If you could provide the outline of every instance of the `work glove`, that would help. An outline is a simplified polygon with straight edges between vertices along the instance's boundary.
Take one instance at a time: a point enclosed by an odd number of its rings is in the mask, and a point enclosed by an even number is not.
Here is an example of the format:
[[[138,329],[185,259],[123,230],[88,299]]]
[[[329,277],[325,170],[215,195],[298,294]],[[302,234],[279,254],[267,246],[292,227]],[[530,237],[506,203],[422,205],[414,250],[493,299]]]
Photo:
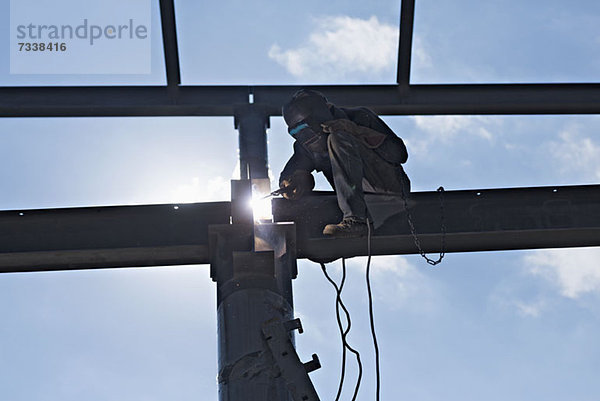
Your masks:
[[[283,195],[284,199],[295,200],[299,199],[314,188],[315,184],[314,178],[310,172],[303,170],[296,170],[291,176],[283,180],[280,185],[280,188],[284,190]]]
[[[334,120],[331,120],[321,124],[324,133],[332,133],[336,131],[343,131],[354,134],[354,133],[358,133],[359,129],[358,125],[352,121],[348,119],[338,119]]]
[[[386,135],[373,129],[359,125],[348,119],[338,119],[325,122],[321,126],[324,133],[333,133],[337,131],[344,131],[354,136],[361,141],[366,147],[373,149],[378,148],[386,138]]]

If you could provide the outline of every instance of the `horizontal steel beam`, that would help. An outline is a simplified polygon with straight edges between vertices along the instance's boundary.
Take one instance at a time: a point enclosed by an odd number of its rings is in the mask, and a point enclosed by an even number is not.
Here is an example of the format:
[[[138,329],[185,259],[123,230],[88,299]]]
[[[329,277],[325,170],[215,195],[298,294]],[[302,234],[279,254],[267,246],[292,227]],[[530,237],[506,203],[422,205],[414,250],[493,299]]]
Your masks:
[[[0,211],[0,272],[13,272],[163,265],[204,264],[211,260],[209,226],[222,227],[230,222],[231,206],[229,202],[174,205],[128,206],[14,211]],[[573,186],[569,187],[551,187],[450,191],[444,192],[445,251],[460,252],[587,246],[600,246],[600,186]],[[323,261],[367,254],[366,239],[327,239],[320,233],[325,224],[339,221],[341,217],[334,193],[316,193],[299,201],[273,200],[274,219],[279,222],[292,221],[296,223],[297,257]],[[419,253],[410,233],[403,201],[378,195],[366,195],[375,212],[374,217],[378,224],[372,242],[373,255],[385,255]],[[435,192],[411,193],[409,208],[424,252],[440,251],[442,221],[439,195]],[[241,225],[231,225],[231,233],[243,237],[248,227]],[[235,250],[252,251],[251,242],[244,240],[242,248]],[[236,244],[233,237],[228,240]]]
[[[145,266],[193,264],[203,264],[209,262],[209,247],[208,226],[215,224],[228,224],[230,220],[230,202],[225,202],[195,204],[124,206],[34,210],[0,212],[0,272],[15,272]]]
[[[264,107],[265,114],[275,116],[281,114],[281,107],[300,86],[183,86],[175,87],[149,86],[130,87],[0,87],[0,117],[67,117],[134,116],[234,116],[240,106],[248,104],[250,94],[254,95],[254,102]],[[469,84],[462,85],[360,85],[306,86],[321,91],[333,102],[341,106],[366,106],[383,115],[491,114],[600,114],[600,84]]]
[[[443,237],[446,252],[494,251],[503,250],[593,246],[600,246],[600,185],[589,186],[551,187],[448,191],[443,193],[443,219],[439,194],[435,192],[423,192],[410,194],[409,209],[423,251],[431,253],[440,252]],[[324,237],[321,232],[325,224],[339,222],[342,218],[335,195],[326,193],[294,202],[277,199],[274,203],[274,221],[295,221],[297,228],[298,256],[320,261],[368,254],[366,239],[333,239]],[[370,194],[368,201],[374,212],[373,217],[377,225],[372,242],[373,254],[382,255],[419,253],[407,221],[407,215],[402,200]],[[446,234],[442,236],[442,223],[446,229]]]
[[[111,116],[115,117],[134,116],[224,116],[233,115],[234,104],[248,103],[247,88],[233,87],[204,87],[199,90],[188,87],[165,87],[157,86],[121,87],[8,87],[0,88],[0,117],[100,117]]]

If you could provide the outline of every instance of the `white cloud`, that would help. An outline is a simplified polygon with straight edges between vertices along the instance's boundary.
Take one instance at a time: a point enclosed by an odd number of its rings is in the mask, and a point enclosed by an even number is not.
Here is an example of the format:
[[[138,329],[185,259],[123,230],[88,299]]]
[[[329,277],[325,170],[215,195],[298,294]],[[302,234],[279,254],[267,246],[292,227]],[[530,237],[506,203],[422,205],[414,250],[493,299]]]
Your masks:
[[[469,135],[474,135],[491,141],[493,136],[489,129],[489,125],[494,124],[493,120],[487,117],[479,116],[466,116],[445,115],[441,116],[413,116],[416,126],[420,129],[430,134],[435,135],[436,140],[448,141],[456,136],[460,134]]]
[[[529,272],[534,275],[541,277],[556,286],[562,296],[573,299],[579,298],[585,294],[594,293],[600,294],[600,267],[598,261],[600,258],[600,248],[576,248],[574,249],[538,250],[526,256],[524,260],[529,266]]]
[[[517,274],[505,276],[496,283],[489,293],[488,298],[489,306],[493,308],[495,313],[515,315],[526,318],[535,318],[539,317],[552,306],[548,294],[539,292],[535,280],[531,280],[531,272],[527,269],[520,269]]]
[[[545,308],[545,303],[542,299],[537,301],[528,303],[529,302],[515,301],[513,306],[516,307],[517,311],[521,316],[530,317],[538,317]]]
[[[393,310],[406,309],[421,312],[431,312],[439,302],[437,302],[437,292],[434,288],[434,283],[415,266],[408,262],[407,258],[400,256],[379,256],[372,259],[372,265],[373,289],[377,299],[384,303],[387,307]]]
[[[422,38],[418,37],[413,37],[412,55],[411,62],[411,71],[419,71],[423,69],[429,69],[434,67],[432,59],[428,52],[425,49],[426,46]]]
[[[512,314],[515,313],[521,317],[530,318],[535,318],[540,317],[542,313],[548,309],[548,303],[546,297],[539,297],[533,300],[523,300],[524,296],[516,292],[515,288],[510,287],[504,286],[500,286],[493,291],[489,298],[491,304],[502,311],[507,311]]]
[[[176,187],[172,192],[170,197],[172,202],[190,203],[193,202],[220,201],[225,201],[230,199],[230,180],[220,176],[216,176],[206,180],[201,180],[200,177],[192,177],[188,183]]]
[[[551,155],[560,165],[563,174],[577,174],[578,179],[600,180],[600,145],[589,137],[582,134],[582,127],[578,124],[571,124],[561,131],[557,141],[553,141],[548,144],[548,148]]]
[[[446,141],[450,139],[460,132],[464,132],[470,124],[468,117],[460,116],[451,116],[415,116],[413,118],[418,129],[422,130],[429,134],[437,135],[437,138],[441,140]]]
[[[408,146],[413,154],[429,153],[432,145],[442,143],[449,144],[458,137],[459,138],[468,136],[481,138],[491,143],[495,140],[496,136],[491,132],[502,122],[485,116],[469,116],[444,115],[440,116],[416,116],[412,117],[417,129],[421,131],[422,135],[413,135],[411,139],[406,140]]]
[[[315,28],[305,43],[296,48],[290,49],[283,49],[277,44],[273,44],[268,52],[269,57],[287,69],[289,73],[298,78],[320,81],[338,81],[345,78],[375,80],[383,74],[395,71],[398,41],[398,27],[382,23],[374,15],[368,19],[353,18],[348,16],[329,16],[315,20]]]

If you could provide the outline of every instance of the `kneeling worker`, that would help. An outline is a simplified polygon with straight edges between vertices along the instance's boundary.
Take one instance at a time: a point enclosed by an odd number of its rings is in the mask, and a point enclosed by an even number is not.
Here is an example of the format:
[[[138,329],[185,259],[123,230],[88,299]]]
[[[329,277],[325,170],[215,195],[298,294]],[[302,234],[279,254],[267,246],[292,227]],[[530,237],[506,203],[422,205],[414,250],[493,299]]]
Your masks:
[[[366,235],[368,231],[367,220],[368,214],[363,191],[377,193],[392,193],[405,197],[410,193],[410,181],[401,165],[406,162],[408,155],[404,142],[372,111],[366,108],[339,108],[328,102],[324,95],[319,92],[311,90],[299,90],[283,108],[283,116],[288,127],[289,134],[295,139],[294,152],[281,173],[279,181],[280,188],[285,190],[284,197],[295,201],[314,188],[313,170],[321,171],[335,190],[339,206],[343,214],[343,220],[337,224],[329,224],[323,229],[323,234],[338,237],[358,237]]]

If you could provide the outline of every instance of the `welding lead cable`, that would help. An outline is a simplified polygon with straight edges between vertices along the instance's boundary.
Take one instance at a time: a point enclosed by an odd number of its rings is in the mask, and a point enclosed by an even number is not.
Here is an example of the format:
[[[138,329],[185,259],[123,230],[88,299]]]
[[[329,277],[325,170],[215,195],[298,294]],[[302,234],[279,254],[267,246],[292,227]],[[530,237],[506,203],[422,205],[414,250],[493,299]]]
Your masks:
[[[336,396],[335,401],[339,401],[343,388],[345,378],[345,374],[347,353],[346,346],[343,339],[345,332],[341,318],[340,309],[340,295],[343,289],[345,283],[346,275],[346,271],[344,268],[343,270],[342,277],[338,288],[333,281],[328,279],[334,286],[336,290],[336,318],[340,335],[341,342],[342,346],[342,353],[341,368],[340,379],[338,389]],[[328,276],[325,265],[321,263],[321,267],[327,279]]]
[[[352,400],[355,401],[357,398],[362,378],[362,374],[363,370],[360,355],[358,351],[351,347],[347,341],[347,337],[352,325],[349,311],[343,302],[341,297],[341,293],[346,275],[346,269],[345,260],[343,257],[342,262],[342,279],[341,284],[339,287],[327,272],[325,264],[320,263],[323,272],[326,278],[334,288],[336,292],[336,312],[338,324],[338,328],[340,332],[343,348],[342,363],[342,369],[336,401],[338,401],[341,395],[341,391],[345,377],[346,349],[353,353],[356,357],[358,368],[358,375]],[[341,307],[345,315],[347,322],[347,326],[344,331],[339,309]]]
[[[368,296],[369,312],[370,324],[371,332],[375,354],[376,385],[376,400],[380,401],[380,361],[379,350],[375,327],[372,292],[370,278],[370,268],[372,255],[371,246],[372,233],[371,230],[371,223],[367,217],[368,236],[367,234],[367,252],[368,256],[366,268],[366,280]]]
[[[351,323],[350,314],[347,308],[343,302],[341,298],[341,289],[340,287],[339,298],[339,303],[345,314],[348,324],[343,337],[343,341],[347,349],[355,355],[356,357],[358,368],[358,373],[357,380],[354,393],[351,401],[355,401],[357,398],[362,379],[363,369],[360,354],[358,351],[351,347],[347,341],[347,336],[350,331],[351,327]],[[342,266],[344,277],[346,274],[346,269],[345,258],[342,258]]]

